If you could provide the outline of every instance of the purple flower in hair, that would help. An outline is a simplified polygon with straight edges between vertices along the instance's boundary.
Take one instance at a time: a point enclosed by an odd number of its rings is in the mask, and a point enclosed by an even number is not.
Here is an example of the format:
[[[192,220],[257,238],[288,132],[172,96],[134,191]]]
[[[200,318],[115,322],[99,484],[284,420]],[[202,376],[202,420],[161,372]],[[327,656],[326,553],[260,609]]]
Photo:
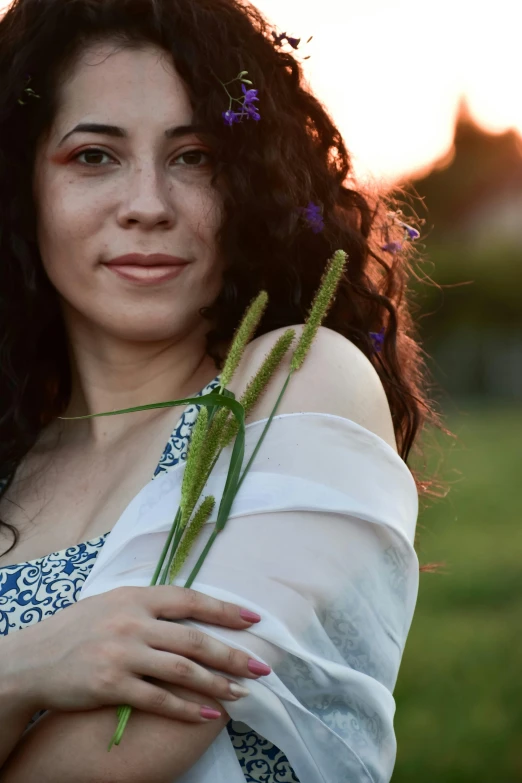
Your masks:
[[[398,225],[401,225],[406,231],[410,239],[416,239],[420,237],[420,234],[418,230],[401,221],[397,221]]]
[[[258,90],[256,89],[247,89],[244,83],[242,83],[242,91],[244,95],[244,105],[246,106],[254,102],[259,100],[257,96]]]
[[[239,122],[241,118],[240,114],[230,109],[222,113],[225,123],[231,126],[236,122]]]
[[[257,110],[255,106],[252,104],[246,104],[245,106],[247,115],[256,121],[260,121],[260,115]]]
[[[297,49],[299,45],[301,39],[297,39],[292,37],[285,36],[287,41],[293,49]]]
[[[369,335],[372,340],[375,353],[376,352],[380,352],[382,348],[384,340],[385,328],[386,327],[382,327],[378,333],[374,332],[369,332]]]
[[[248,89],[245,85],[253,85],[249,79],[244,78],[248,71],[241,71],[237,77],[226,83],[221,83],[228,95],[230,100],[228,109],[221,114],[226,124],[230,127],[235,123],[240,122],[244,118],[251,118],[258,122],[261,117],[254,103],[258,101],[258,90],[253,88]],[[243,94],[241,98],[234,98],[227,89],[227,85],[239,80],[241,82],[242,92]],[[232,106],[233,101],[239,104],[239,111],[233,111]]]
[[[320,206],[313,203],[314,202],[310,202],[306,208],[302,208],[302,212],[307,223],[312,229],[313,233],[320,233],[324,228],[324,220]]]
[[[381,249],[390,253],[394,254],[402,249],[402,244],[399,242],[391,241],[393,242],[388,242],[385,244],[381,246]]]
[[[411,226],[405,222],[399,219],[399,215],[403,215],[401,210],[387,212],[387,217],[391,220],[390,224],[385,228],[387,229],[391,225],[395,224],[401,226],[405,230],[404,237],[405,241],[408,238],[412,240],[418,239],[420,235],[419,231]],[[386,238],[388,239],[388,234],[386,234]]]

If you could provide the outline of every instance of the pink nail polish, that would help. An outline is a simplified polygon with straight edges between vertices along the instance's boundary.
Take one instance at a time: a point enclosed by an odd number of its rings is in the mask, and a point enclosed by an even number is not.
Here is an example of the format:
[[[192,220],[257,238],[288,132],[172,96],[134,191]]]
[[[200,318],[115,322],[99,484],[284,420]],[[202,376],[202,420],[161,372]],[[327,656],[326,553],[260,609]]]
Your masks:
[[[262,675],[268,675],[272,671],[270,667],[265,664],[254,659],[248,659],[247,667],[252,673]]]
[[[203,705],[200,710],[200,714],[203,718],[210,719],[216,719],[222,716],[220,712],[209,707],[210,706]]]
[[[262,619],[258,614],[246,609],[240,609],[240,615],[245,621],[252,622],[258,622]]]

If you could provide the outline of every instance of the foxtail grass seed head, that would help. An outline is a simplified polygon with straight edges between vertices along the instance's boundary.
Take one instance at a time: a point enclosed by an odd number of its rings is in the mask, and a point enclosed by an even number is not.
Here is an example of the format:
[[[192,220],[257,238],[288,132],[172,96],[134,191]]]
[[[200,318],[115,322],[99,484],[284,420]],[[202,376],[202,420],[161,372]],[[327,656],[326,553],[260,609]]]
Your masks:
[[[287,329],[278,339],[266,357],[255,376],[252,378],[240,400],[245,410],[245,417],[250,412],[259,399],[262,393],[266,388],[271,378],[287,352],[295,336],[295,330],[291,329]],[[236,418],[228,421],[223,429],[221,440],[221,448],[225,448],[228,444],[233,436],[237,433],[238,425]]]
[[[194,486],[197,482],[201,453],[206,440],[207,428],[209,415],[207,406],[202,406],[199,411],[197,419],[193,429],[189,445],[187,458],[181,491],[182,515],[181,525],[184,526],[188,520],[186,514],[192,498]],[[195,503],[196,497],[192,502]]]
[[[210,495],[205,497],[195,514],[193,519],[187,528],[185,534],[178,547],[169,571],[168,582],[171,583],[182,567],[193,545],[203,526],[211,515],[215,505],[215,498]]]
[[[198,478],[195,486],[190,508],[191,512],[205,485],[222,448],[221,443],[223,430],[231,423],[227,420],[230,414],[229,408],[221,407],[214,417],[207,433],[206,439],[202,449],[198,469]],[[231,419],[235,422],[235,416]]]
[[[239,363],[245,348],[255,331],[262,317],[268,302],[268,295],[266,291],[261,291],[255,299],[253,300],[243,318],[235,334],[221,374],[220,387],[225,388],[229,383]]]
[[[216,453],[220,447],[220,438],[224,423],[224,416],[220,420],[218,417],[222,410],[229,410],[222,408],[215,417],[206,437],[202,448],[198,465],[198,474],[193,489],[193,494],[191,497],[191,512],[200,495],[208,479]]]
[[[224,431],[236,420],[229,410],[223,407],[219,411],[214,418],[210,427],[209,433],[208,435],[209,441],[212,441],[212,445],[214,452],[221,444]]]
[[[322,277],[320,285],[310,309],[309,314],[291,362],[291,371],[295,371],[300,368],[304,360],[318,329],[325,317],[334,299],[347,262],[348,256],[343,250],[337,250],[328,262]]]

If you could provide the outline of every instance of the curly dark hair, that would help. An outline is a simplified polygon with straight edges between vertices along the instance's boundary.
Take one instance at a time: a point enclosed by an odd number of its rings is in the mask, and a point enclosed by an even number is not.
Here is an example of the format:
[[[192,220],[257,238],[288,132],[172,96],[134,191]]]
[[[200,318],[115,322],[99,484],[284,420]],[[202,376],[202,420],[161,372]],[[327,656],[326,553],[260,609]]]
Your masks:
[[[44,272],[36,239],[36,213],[31,184],[37,140],[50,129],[57,108],[58,88],[81,50],[93,43],[113,40],[123,48],[139,48],[152,43],[168,52],[188,91],[196,124],[204,126],[213,142],[216,162],[213,184],[221,190],[225,209],[218,240],[227,262],[222,288],[214,303],[200,312],[216,326],[208,334],[207,351],[220,369],[224,359],[218,347],[231,337],[249,302],[263,288],[269,293],[269,304],[255,336],[283,326],[304,322],[328,258],[340,247],[350,256],[347,270],[324,325],[349,338],[372,362],[386,391],[400,455],[406,461],[426,423],[448,432],[428,395],[429,373],[415,330],[407,284],[416,248],[408,241],[400,252],[381,251],[383,242],[401,241],[404,230],[396,224],[386,229],[387,213],[398,209],[399,197],[355,187],[349,154],[340,134],[324,107],[305,85],[299,60],[283,46],[259,11],[241,0],[15,0],[0,21],[0,479],[5,493],[20,462],[35,443],[42,429],[65,411],[72,389],[64,326],[57,295]],[[228,103],[222,83],[232,79],[245,70],[258,92],[261,121],[248,120],[228,127],[221,116]],[[325,229],[314,233],[303,218],[302,208],[311,202],[321,205]],[[421,480],[411,468],[420,495],[436,495],[435,480]],[[383,350],[375,350],[371,335],[385,327]],[[7,525],[14,535],[13,549],[19,537],[15,527]],[[434,563],[420,569],[433,570]]]

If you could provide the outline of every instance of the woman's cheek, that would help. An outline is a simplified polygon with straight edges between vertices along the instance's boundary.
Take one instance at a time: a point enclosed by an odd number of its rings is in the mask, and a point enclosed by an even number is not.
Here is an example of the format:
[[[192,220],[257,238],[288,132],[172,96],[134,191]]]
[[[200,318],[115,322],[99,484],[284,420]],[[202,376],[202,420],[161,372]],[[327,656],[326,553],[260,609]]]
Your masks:
[[[193,228],[194,233],[198,235],[203,239],[214,242],[216,234],[221,224],[223,212],[222,198],[218,192],[213,186],[207,182],[197,187],[191,188],[189,191],[184,193],[184,197],[181,203],[185,204],[187,218]]]

